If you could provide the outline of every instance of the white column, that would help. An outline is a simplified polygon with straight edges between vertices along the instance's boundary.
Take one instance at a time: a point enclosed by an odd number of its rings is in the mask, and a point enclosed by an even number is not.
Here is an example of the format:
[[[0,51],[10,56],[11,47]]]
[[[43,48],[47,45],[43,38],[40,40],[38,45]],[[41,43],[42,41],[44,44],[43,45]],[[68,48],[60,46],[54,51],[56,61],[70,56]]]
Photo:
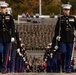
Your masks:
[[[41,0],[39,0],[39,15],[42,15],[42,4]]]

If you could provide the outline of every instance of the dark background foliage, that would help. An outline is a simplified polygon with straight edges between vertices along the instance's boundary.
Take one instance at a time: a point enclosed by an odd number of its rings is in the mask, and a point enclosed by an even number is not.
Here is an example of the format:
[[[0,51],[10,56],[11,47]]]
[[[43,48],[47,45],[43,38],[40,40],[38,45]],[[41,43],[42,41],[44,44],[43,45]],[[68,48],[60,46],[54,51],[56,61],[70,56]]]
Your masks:
[[[27,13],[28,12],[29,13],[33,12],[34,14],[39,13],[39,0],[6,0],[7,3],[9,3],[9,7],[11,7],[13,12],[11,13],[13,14],[15,19],[17,19],[18,14]],[[76,0],[42,0],[42,14],[49,14],[54,12],[55,14],[59,14],[60,12],[60,7],[57,5],[61,5],[63,3],[68,3],[68,2],[73,5],[72,9],[72,13],[75,14],[76,14]],[[0,1],[4,1],[5,0],[0,0]]]

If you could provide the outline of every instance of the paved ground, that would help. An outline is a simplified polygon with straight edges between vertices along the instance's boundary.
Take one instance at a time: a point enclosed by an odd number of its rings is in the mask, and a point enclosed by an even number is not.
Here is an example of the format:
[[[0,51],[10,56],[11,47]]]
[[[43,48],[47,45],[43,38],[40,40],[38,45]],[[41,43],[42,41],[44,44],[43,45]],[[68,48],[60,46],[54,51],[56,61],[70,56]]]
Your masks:
[[[76,75],[76,73],[66,73],[68,74],[64,73],[13,73],[1,74],[0,72],[0,75]]]

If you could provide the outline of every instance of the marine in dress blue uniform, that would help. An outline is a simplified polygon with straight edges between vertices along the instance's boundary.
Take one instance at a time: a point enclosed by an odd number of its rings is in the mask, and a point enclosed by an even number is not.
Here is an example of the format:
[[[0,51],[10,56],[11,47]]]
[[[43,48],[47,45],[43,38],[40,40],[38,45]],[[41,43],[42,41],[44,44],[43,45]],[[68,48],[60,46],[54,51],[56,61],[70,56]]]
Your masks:
[[[56,60],[54,56],[54,54],[51,48],[52,47],[52,43],[49,43],[49,46],[47,46],[46,51],[44,55],[44,59],[47,65],[46,68],[46,72],[50,73],[55,72],[56,72],[57,65]]]
[[[21,49],[21,54],[23,55],[22,59],[21,63],[22,61],[21,68],[21,72],[24,72],[25,64],[25,56],[26,56],[24,44],[22,42]]]
[[[19,54],[20,50],[21,39],[19,39],[19,41],[17,43],[17,47],[15,60],[15,72],[18,73],[19,71],[19,64],[20,60],[19,62],[20,56]]]
[[[23,61],[22,63],[23,59],[23,55],[21,49],[21,40],[19,40],[17,52],[16,50],[16,57],[15,62],[16,60],[15,65],[15,72],[16,72],[19,73],[17,72],[22,72]]]
[[[70,72],[71,65],[70,64],[72,53],[73,45],[74,41],[73,43],[74,39],[74,29],[76,29],[76,21],[75,17],[70,15],[70,8],[73,6],[69,4],[63,4],[62,7],[64,15],[60,16],[58,19],[55,29],[55,36],[56,40],[60,42],[60,49],[62,53],[62,72],[64,72],[64,71],[68,73],[69,72]]]
[[[59,41],[57,41],[55,37],[54,37],[52,41],[52,45],[53,57],[56,65],[54,65],[55,67],[54,73],[55,72],[59,73],[60,72],[61,60],[61,55],[60,57],[61,53],[59,46]]]
[[[16,28],[15,31],[15,42],[14,42],[10,45],[12,45],[12,47],[10,51],[10,72],[15,72],[15,61],[16,55],[16,51],[18,48],[19,38],[19,34]]]
[[[23,53],[22,48],[22,44],[21,42],[20,47],[19,58],[19,72],[22,72],[23,62]]]
[[[14,23],[13,18],[10,14],[7,14],[6,9],[8,5],[5,1],[4,3],[0,4],[1,9],[0,16],[0,52],[3,52],[3,56],[2,67],[2,73],[6,73],[7,71],[7,67],[9,55],[10,46],[10,42],[13,42],[14,40],[15,31],[15,27]]]

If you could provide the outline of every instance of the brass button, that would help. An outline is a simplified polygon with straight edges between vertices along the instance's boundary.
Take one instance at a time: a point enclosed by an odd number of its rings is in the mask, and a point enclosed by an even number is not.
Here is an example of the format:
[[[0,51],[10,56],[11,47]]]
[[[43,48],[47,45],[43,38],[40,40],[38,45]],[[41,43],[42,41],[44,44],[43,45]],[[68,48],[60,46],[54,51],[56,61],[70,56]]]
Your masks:
[[[67,17],[66,17],[67,19],[69,18]]]
[[[4,19],[4,14],[3,17]]]
[[[68,25],[66,28],[66,31],[68,31],[69,27],[68,29]]]
[[[4,28],[4,25],[3,26]]]
[[[5,19],[1,20],[4,21],[4,20]]]
[[[4,23],[4,20],[1,21]]]
[[[67,25],[68,24],[68,20],[66,20]]]
[[[4,31],[7,29],[3,28],[3,32]]]

